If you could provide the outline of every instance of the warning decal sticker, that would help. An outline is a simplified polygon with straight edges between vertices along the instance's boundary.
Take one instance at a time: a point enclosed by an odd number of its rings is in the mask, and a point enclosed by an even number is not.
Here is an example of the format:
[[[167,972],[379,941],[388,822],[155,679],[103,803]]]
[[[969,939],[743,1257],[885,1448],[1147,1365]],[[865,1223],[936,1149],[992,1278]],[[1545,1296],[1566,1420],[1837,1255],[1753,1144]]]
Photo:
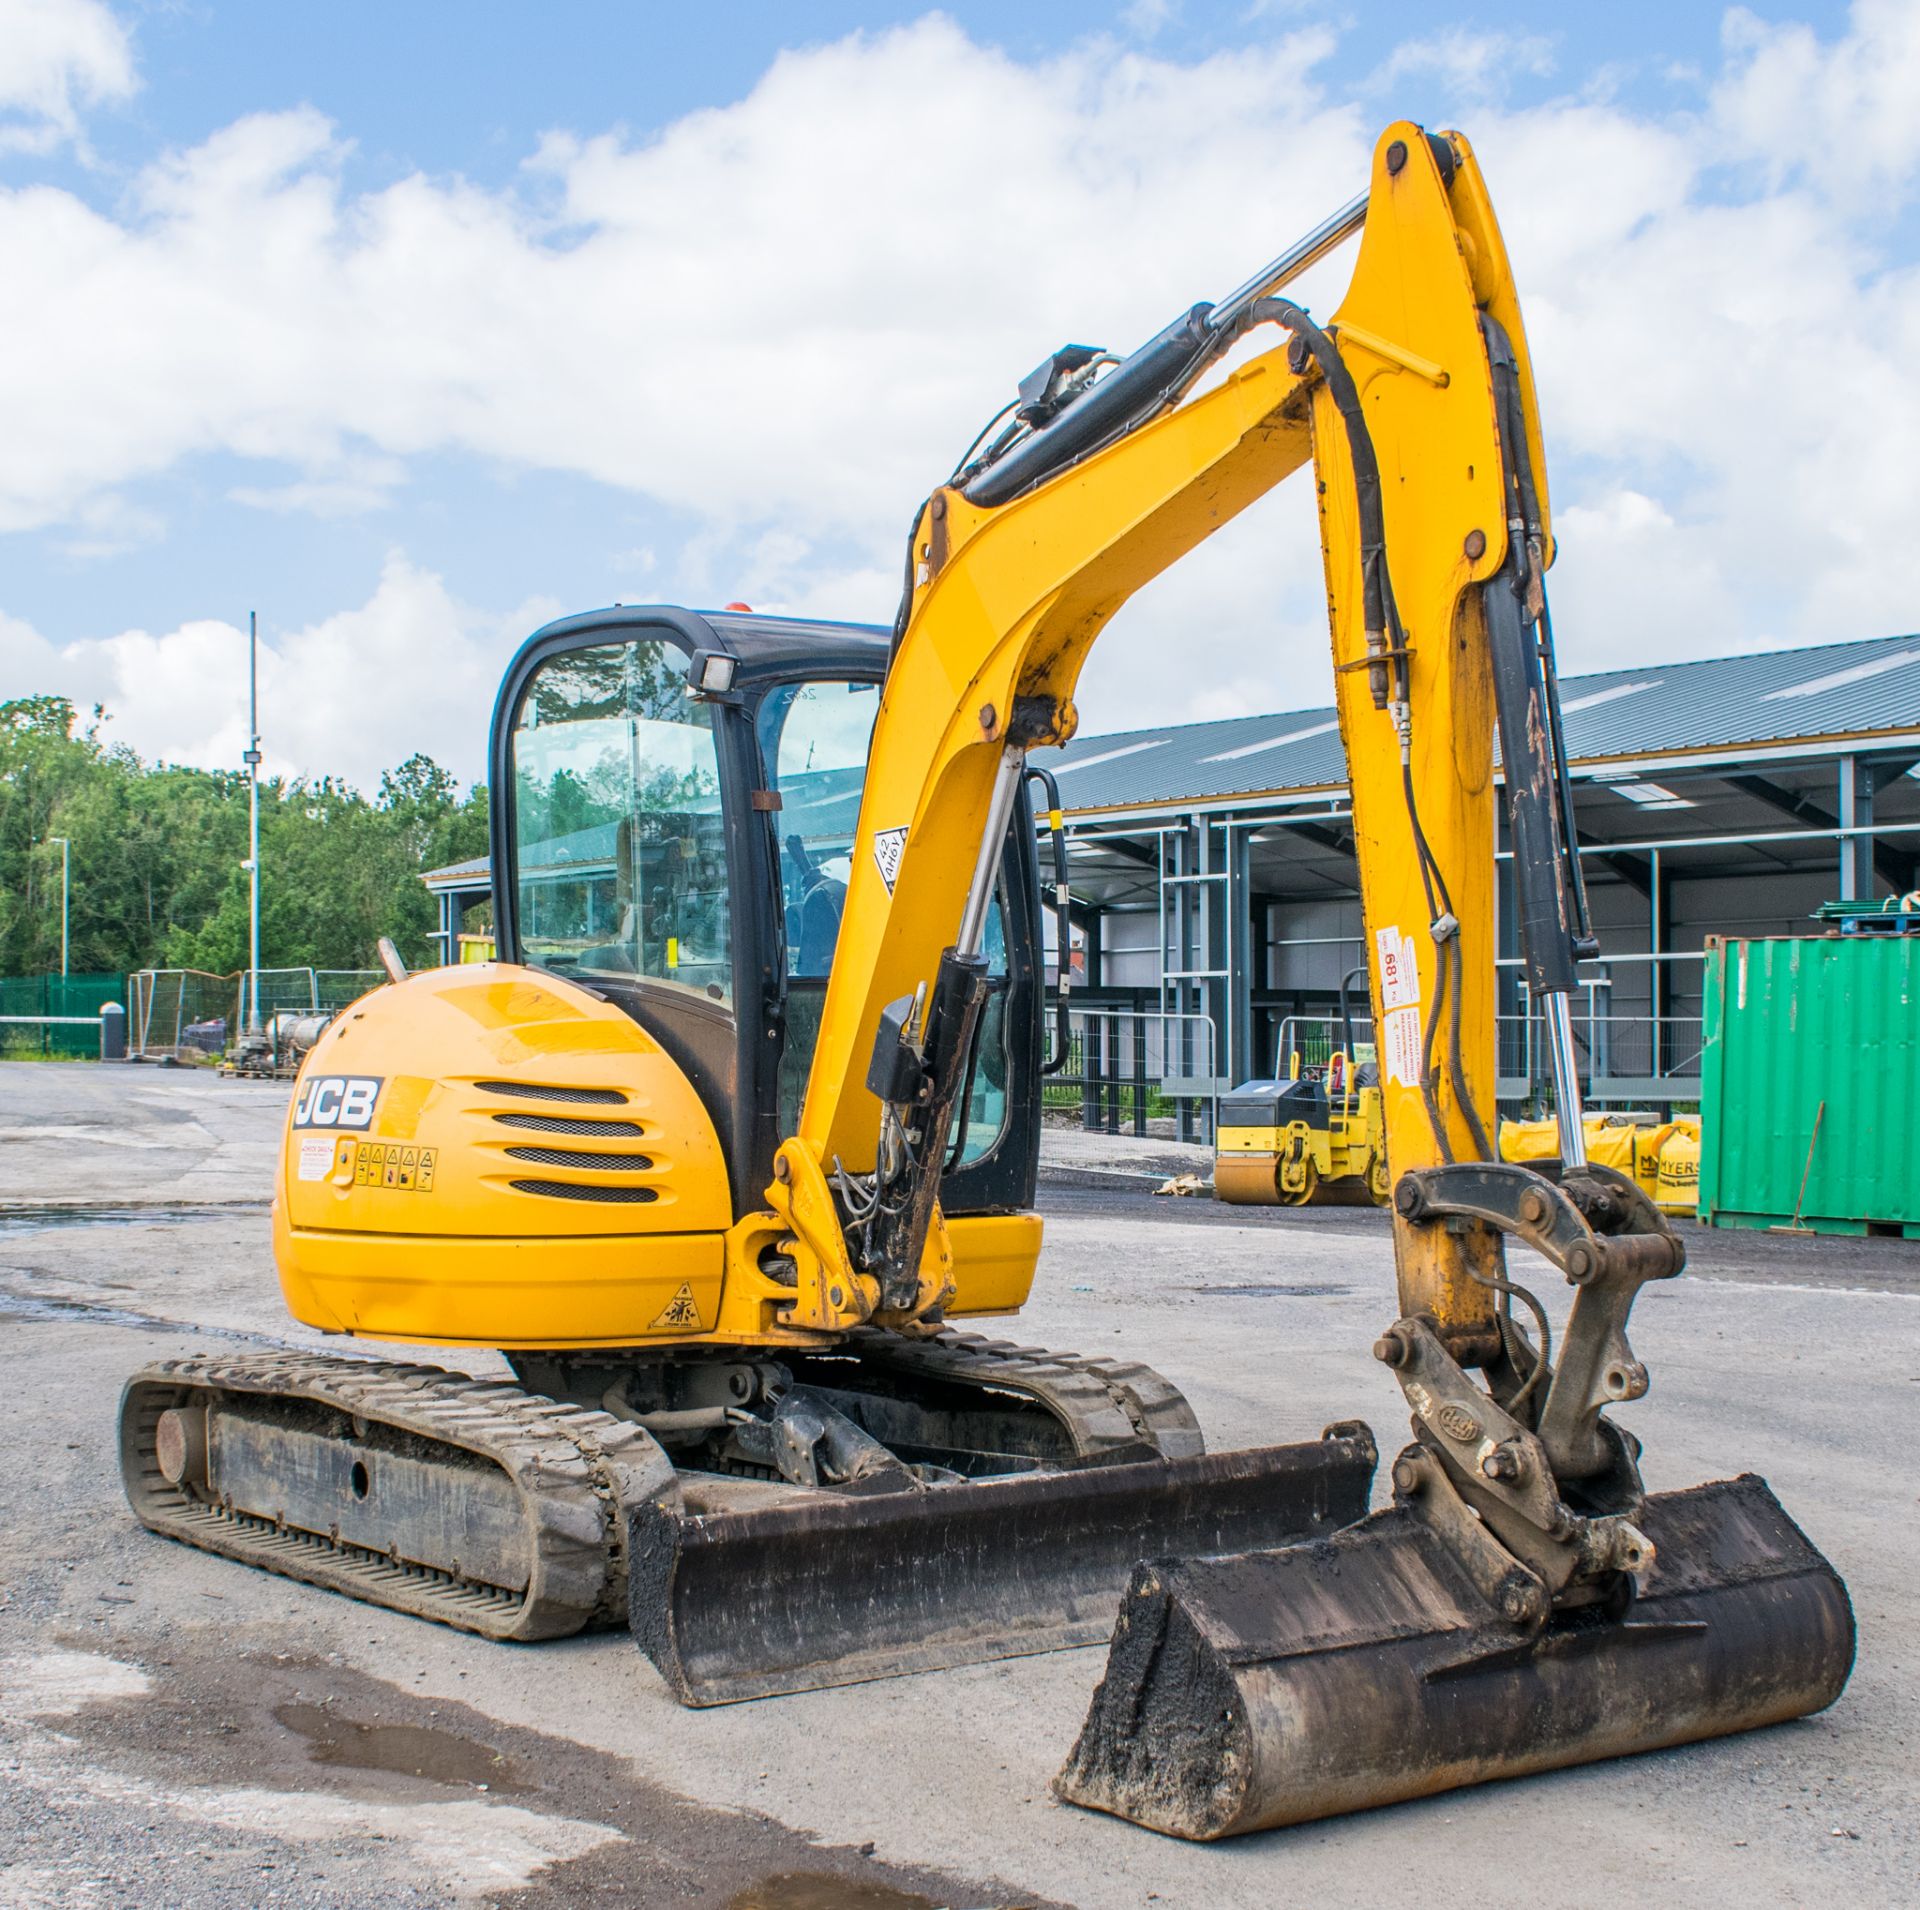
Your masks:
[[[893,892],[903,857],[908,830],[905,826],[877,832],[873,840],[873,853],[875,861],[890,896]]]
[[[322,1182],[330,1172],[333,1162],[334,1142],[326,1135],[301,1135],[299,1143],[297,1177],[301,1182]]]
[[[689,1283],[683,1283],[678,1291],[651,1323],[649,1331],[660,1331],[677,1329],[698,1330],[703,1326],[697,1301]]]
[[[355,1163],[355,1184],[363,1186],[426,1193],[433,1192],[438,1149],[392,1143],[360,1142]]]
[[[1389,1082],[1418,1088],[1423,1078],[1419,971],[1413,937],[1390,925],[1377,931],[1375,937],[1384,1025],[1379,1054]]]

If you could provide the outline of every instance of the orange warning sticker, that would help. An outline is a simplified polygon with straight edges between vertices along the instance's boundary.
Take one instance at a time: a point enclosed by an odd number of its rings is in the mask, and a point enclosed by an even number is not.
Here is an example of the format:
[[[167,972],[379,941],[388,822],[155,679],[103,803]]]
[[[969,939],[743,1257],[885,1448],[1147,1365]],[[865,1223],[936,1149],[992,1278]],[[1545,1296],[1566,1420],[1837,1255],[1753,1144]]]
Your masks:
[[[354,1163],[354,1181],[356,1185],[403,1191],[432,1192],[438,1149],[389,1143],[361,1141],[358,1145]]]

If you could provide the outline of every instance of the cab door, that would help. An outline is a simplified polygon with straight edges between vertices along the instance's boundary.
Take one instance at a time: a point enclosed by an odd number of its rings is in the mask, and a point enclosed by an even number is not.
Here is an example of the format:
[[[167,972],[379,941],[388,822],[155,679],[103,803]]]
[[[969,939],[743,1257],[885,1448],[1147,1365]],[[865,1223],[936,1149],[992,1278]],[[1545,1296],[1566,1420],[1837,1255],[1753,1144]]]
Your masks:
[[[754,720],[766,786],[783,925],[784,1015],[776,1094],[779,1135],[794,1133],[816,1044],[851,866],[870,738],[880,698],[877,679],[850,675],[781,682],[765,691]],[[1037,1162],[1039,1101],[1038,881],[1031,814],[1023,792],[1009,837],[985,939],[991,983],[969,1095],[956,1119],[957,1163],[944,1182],[941,1201],[949,1213],[1020,1209],[1031,1204]]]
[[[770,913],[764,846],[749,818],[755,769],[751,733],[735,703],[698,694],[688,682],[688,664],[711,632],[690,613],[653,613],[649,621],[572,619],[530,639],[508,673],[495,716],[492,815],[496,915],[503,958],[546,970],[620,1006],[654,1037],[697,1090],[724,1144],[735,1213],[759,1205],[767,1167],[754,1159]]]

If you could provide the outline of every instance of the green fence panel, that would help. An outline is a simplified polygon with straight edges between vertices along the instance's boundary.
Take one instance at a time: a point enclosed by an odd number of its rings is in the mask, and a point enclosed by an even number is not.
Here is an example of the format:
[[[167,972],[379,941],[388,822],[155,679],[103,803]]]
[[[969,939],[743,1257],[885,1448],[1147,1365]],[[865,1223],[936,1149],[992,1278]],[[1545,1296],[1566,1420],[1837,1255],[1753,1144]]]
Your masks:
[[[109,1001],[125,1006],[127,976],[122,973],[57,976],[0,977],[0,1017],[34,1017],[31,1021],[0,1020],[0,1058],[96,1058],[99,1051],[99,1029],[90,1022]],[[88,1017],[88,1025],[65,1025],[38,1017]]]

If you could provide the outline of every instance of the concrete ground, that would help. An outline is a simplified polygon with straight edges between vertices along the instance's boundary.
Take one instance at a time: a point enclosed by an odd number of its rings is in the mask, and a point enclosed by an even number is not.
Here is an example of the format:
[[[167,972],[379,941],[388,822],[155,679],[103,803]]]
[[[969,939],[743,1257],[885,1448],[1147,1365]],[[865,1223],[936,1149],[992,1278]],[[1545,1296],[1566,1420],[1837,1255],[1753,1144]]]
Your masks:
[[[1635,1319],[1654,1393],[1621,1416],[1643,1436],[1655,1489],[1757,1469],[1849,1581],[1860,1624],[1860,1664],[1830,1713],[1771,1731],[1210,1847],[1185,1846],[1054,1802],[1047,1785],[1077,1731],[1103,1657],[1080,1651],[699,1712],[680,1710],[624,1635],[504,1648],[265,1576],[145,1535],[123,1506],[110,1439],[118,1387],[135,1365],[243,1340],[317,1344],[279,1310],[264,1213],[285,1089],[168,1071],[0,1063],[0,1336],[11,1437],[0,1476],[0,1906],[591,1904],[781,1910],[1171,1906],[1587,1904],[1601,1898],[1720,1906],[1913,1903],[1920,1866],[1920,1553],[1908,1456],[1920,1385],[1920,1248],[1690,1233],[1690,1277],[1649,1290]],[[1334,1417],[1366,1416],[1390,1451],[1405,1412],[1369,1345],[1393,1310],[1389,1236],[1374,1213],[1257,1211],[1051,1180],[1048,1257],[1021,1338],[1147,1358],[1188,1390],[1215,1447],[1308,1437]]]

